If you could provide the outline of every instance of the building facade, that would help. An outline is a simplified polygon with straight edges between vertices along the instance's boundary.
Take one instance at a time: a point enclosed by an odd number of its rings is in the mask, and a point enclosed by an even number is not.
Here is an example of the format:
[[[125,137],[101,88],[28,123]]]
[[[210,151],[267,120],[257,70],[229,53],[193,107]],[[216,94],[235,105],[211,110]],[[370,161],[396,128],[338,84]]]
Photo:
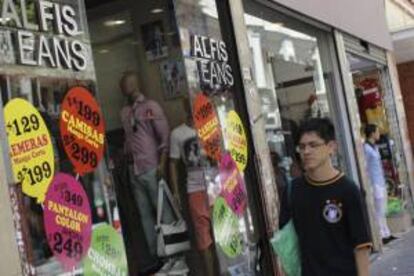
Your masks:
[[[2,236],[1,244],[11,250],[0,262],[0,275],[108,275],[151,275],[166,263],[181,264],[182,275],[279,275],[278,265],[268,241],[278,228],[279,196],[289,181],[302,173],[296,149],[297,127],[304,120],[314,117],[329,117],[337,128],[338,153],[333,159],[336,166],[354,179],[363,192],[375,250],[381,250],[381,243],[374,217],[372,192],[365,171],[362,128],[367,122],[380,125],[382,137],[380,147],[390,195],[410,205],[413,181],[411,149],[395,64],[390,54],[391,41],[385,22],[384,5],[375,1],[334,1],[258,0],[217,1],[213,0],[102,1],[9,1],[3,0],[0,27],[0,87],[3,110],[0,115],[1,157]],[[156,175],[165,180],[160,186]]]

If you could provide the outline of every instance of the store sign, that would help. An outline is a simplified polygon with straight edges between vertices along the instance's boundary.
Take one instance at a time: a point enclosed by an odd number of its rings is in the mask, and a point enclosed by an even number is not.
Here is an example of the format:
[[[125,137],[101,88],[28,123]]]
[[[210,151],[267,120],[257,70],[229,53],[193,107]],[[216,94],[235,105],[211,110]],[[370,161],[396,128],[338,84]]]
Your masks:
[[[226,202],[222,197],[218,197],[214,204],[213,211],[213,227],[215,240],[226,255],[231,258],[235,258],[241,254],[243,250],[243,246],[242,237],[239,230],[239,225],[237,217],[233,213],[228,206]]]
[[[65,150],[68,156],[75,168],[75,171],[81,175],[94,171],[103,157],[105,130],[103,116],[99,106],[97,102],[89,91],[82,87],[74,87],[68,92],[63,101],[61,106],[60,123],[60,130]]]
[[[247,141],[245,131],[241,120],[238,114],[233,110],[227,113],[226,123],[226,127],[225,136],[226,144],[227,148],[231,155],[233,159],[237,164],[237,166],[240,172],[244,171],[246,167],[248,159]]]
[[[191,41],[191,56],[197,58],[197,66],[200,82],[200,86],[205,92],[221,91],[233,86],[234,82],[233,72],[231,67],[228,63],[229,58],[225,42],[198,35],[192,35],[190,39]]]
[[[207,156],[214,159],[218,161],[221,159],[222,145],[222,135],[219,120],[214,107],[212,103],[203,93],[199,93],[196,97],[193,104],[193,119],[196,130],[202,146]]]
[[[82,17],[72,5],[41,0],[37,1],[19,0],[2,0],[0,4],[1,11],[0,16],[0,63],[13,64],[18,64],[28,66],[59,68],[68,69],[78,71],[84,71],[87,67],[87,48],[86,44],[76,38],[84,32],[80,28],[78,20]]]
[[[84,261],[84,276],[103,275],[125,276],[128,275],[127,261],[125,251],[123,240],[121,236],[114,228],[107,224],[103,224],[98,226],[93,230],[91,246],[88,252],[88,254]]]
[[[239,216],[243,215],[247,205],[247,198],[244,181],[238,170],[237,165],[229,153],[223,155],[222,159],[220,163],[220,181],[222,185],[222,195],[225,199],[228,205],[235,214]]]
[[[92,217],[88,198],[81,184],[74,178],[70,175],[59,173],[55,177],[49,189],[44,204],[44,225],[49,246],[53,253],[62,264],[66,270],[70,270],[79,264],[88,251],[91,240]]]
[[[27,101],[19,98],[16,98],[8,102],[4,109],[7,137],[8,135],[9,149],[15,181],[22,184],[23,193],[31,197],[36,198],[38,202],[43,202],[49,186],[53,178],[55,166],[54,165],[54,156],[52,140],[46,125],[41,115],[34,106]]]

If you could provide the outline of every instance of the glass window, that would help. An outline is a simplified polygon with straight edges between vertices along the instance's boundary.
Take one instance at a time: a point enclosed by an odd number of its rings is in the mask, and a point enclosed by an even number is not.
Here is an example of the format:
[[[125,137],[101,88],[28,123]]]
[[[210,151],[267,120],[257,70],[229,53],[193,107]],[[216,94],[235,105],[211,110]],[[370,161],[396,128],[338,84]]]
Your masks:
[[[334,94],[334,71],[330,57],[329,38],[327,33],[297,21],[253,1],[244,1],[245,11],[245,19],[248,31],[248,38],[254,65],[253,74],[262,102],[262,111],[266,119],[266,132],[279,192],[283,189],[288,181],[302,174],[302,170],[298,153],[296,151],[299,125],[305,120],[316,117],[327,117],[338,123],[340,119],[335,113],[338,109],[336,103],[337,98]],[[346,170],[348,166],[345,161],[342,143],[343,139],[338,139],[339,152],[333,159],[335,165],[342,170]],[[338,138],[341,129],[337,128]]]
[[[2,145],[5,150],[8,169],[14,167],[8,171],[9,187],[16,232],[16,237],[24,273],[28,275],[62,275],[70,270],[77,276],[83,271],[81,260],[87,257],[92,230],[108,224],[115,233],[120,230],[118,210],[112,178],[106,162],[101,160],[89,147],[82,147],[75,141],[68,142],[63,135],[60,123],[64,98],[73,87],[81,87],[88,90],[89,97],[97,97],[97,91],[94,80],[94,69],[91,61],[88,29],[85,24],[85,14],[83,1],[62,1],[53,4],[46,1],[39,5],[33,1],[26,1],[24,5],[9,2],[11,12],[1,14],[10,17],[2,18],[0,27],[1,53],[0,91],[4,113],[0,117],[6,126],[8,137],[2,136]],[[74,159],[91,165],[91,169],[83,172],[75,165]],[[62,184],[58,200],[52,200],[48,195],[57,191],[54,181]],[[46,213],[54,213],[53,220],[58,231],[52,231]],[[89,127],[78,120],[75,127],[81,132]],[[103,151],[103,140],[91,138],[98,147]],[[69,177],[70,182],[61,181],[60,172]],[[92,116],[91,105],[85,104],[81,109],[87,106],[87,113]],[[96,120],[103,121],[99,113],[94,113]],[[78,211],[68,208],[69,205],[78,206]],[[72,150],[64,150],[71,144]],[[121,252],[125,251],[121,242]]]
[[[239,163],[245,166],[247,161],[247,140],[241,134],[230,141],[225,139],[225,130],[233,126],[238,132],[244,124],[235,116],[229,121],[231,111],[235,111],[234,94],[230,88],[234,82],[232,71],[228,66],[228,53],[222,41],[215,1],[175,1],[175,11],[171,1],[134,1],[127,2],[113,1],[106,4],[93,5],[87,10],[100,100],[106,118],[109,159],[117,193],[130,273],[146,275],[157,272],[199,275],[251,275],[255,270],[257,233],[252,221],[247,191],[250,184],[238,167]],[[178,221],[173,207],[177,207],[186,224],[191,247],[187,248],[183,224],[157,227],[157,210],[159,206],[159,175],[166,181],[165,189],[171,190],[173,198],[164,197],[162,223],[169,224]],[[164,233],[164,241],[171,237],[169,250],[177,253],[159,252],[158,237],[159,230],[176,232]],[[228,151],[236,142],[240,142],[237,163],[229,156]],[[197,53],[190,47],[198,42]],[[207,121],[201,118],[208,113]]]
[[[251,191],[251,187],[256,184],[249,174],[247,167],[252,166],[249,162],[248,145],[246,138],[248,123],[240,119],[246,114],[240,114],[235,98],[241,95],[234,89],[235,73],[230,65],[229,46],[224,43],[216,4],[214,0],[195,1],[176,1],[177,24],[179,28],[189,87],[189,97],[192,103],[192,110],[195,125],[199,132],[199,142],[209,158],[210,166],[204,166],[204,173],[208,177],[205,182],[209,195],[209,204],[211,209],[212,225],[215,241],[215,254],[218,258],[220,275],[253,275],[259,268],[256,263],[257,254],[258,228],[254,221],[253,216],[258,217],[257,211],[254,207]],[[212,113],[216,113],[218,123],[214,129],[212,137],[221,133],[217,139],[203,137],[202,131],[208,128],[207,124],[203,124],[202,116],[211,119]],[[203,115],[203,107],[210,106],[208,113]],[[219,157],[208,153],[212,150],[219,153]],[[216,179],[216,184],[208,179]],[[206,100],[209,104],[202,104]]]

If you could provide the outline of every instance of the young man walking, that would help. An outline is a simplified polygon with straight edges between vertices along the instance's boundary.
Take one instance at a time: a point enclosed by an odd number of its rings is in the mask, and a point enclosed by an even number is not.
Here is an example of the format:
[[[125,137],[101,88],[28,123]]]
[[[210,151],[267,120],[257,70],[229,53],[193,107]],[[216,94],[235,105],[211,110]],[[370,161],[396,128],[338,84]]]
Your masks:
[[[291,194],[289,202],[285,191],[282,201],[281,222],[282,227],[292,217],[298,237],[301,256],[302,276],[350,276],[354,275],[363,276],[369,276],[369,254],[371,247],[370,238],[365,218],[359,189],[354,182],[333,166],[331,156],[336,152],[335,132],[334,127],[328,119],[315,118],[309,120],[302,124],[299,130],[299,140],[297,149],[300,155],[305,173],[291,183]]]

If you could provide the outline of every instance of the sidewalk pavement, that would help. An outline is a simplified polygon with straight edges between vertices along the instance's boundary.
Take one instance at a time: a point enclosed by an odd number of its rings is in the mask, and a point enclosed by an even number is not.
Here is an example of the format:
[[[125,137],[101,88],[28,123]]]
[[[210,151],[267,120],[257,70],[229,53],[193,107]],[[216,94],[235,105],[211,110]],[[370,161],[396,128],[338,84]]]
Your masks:
[[[371,266],[371,276],[414,276],[414,229],[411,229],[410,231],[404,234],[398,236],[402,237],[397,240],[391,242],[384,247],[383,253],[374,257]]]

